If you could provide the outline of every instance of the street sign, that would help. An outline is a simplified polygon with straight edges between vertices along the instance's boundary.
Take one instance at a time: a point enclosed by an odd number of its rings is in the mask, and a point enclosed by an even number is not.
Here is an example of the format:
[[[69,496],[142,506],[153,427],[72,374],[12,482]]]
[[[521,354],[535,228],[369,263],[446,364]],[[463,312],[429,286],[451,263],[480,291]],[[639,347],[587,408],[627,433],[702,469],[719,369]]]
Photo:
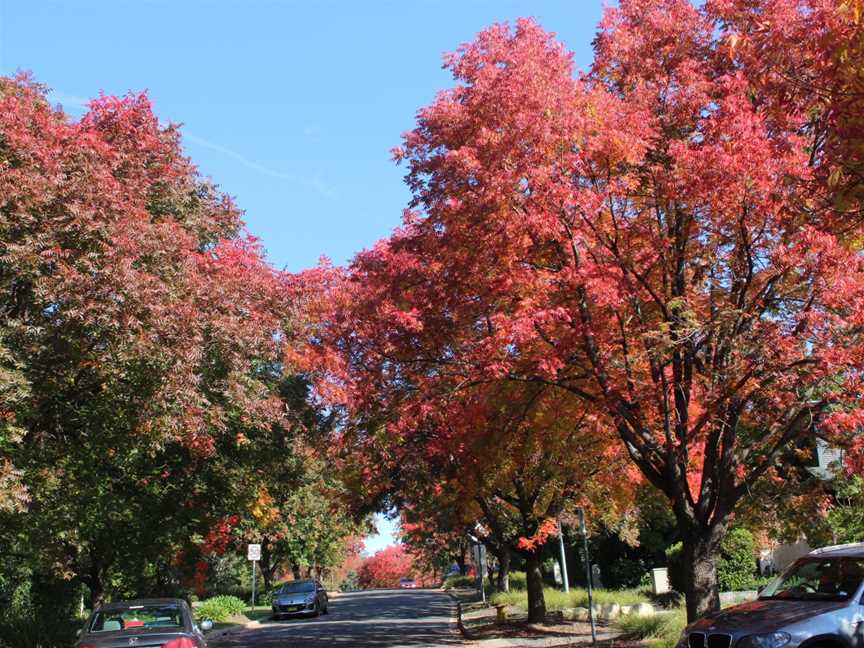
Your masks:
[[[261,558],[261,544],[249,544],[247,548],[247,559],[250,561],[259,561]]]
[[[486,547],[482,544],[475,544],[473,548],[473,555],[474,563],[477,575],[479,578],[479,586],[482,602],[485,603],[485,590],[483,586],[483,580],[486,567]]]
[[[485,545],[479,544],[474,545],[473,552],[473,560],[478,573],[481,569],[485,569],[486,559],[486,549]]]

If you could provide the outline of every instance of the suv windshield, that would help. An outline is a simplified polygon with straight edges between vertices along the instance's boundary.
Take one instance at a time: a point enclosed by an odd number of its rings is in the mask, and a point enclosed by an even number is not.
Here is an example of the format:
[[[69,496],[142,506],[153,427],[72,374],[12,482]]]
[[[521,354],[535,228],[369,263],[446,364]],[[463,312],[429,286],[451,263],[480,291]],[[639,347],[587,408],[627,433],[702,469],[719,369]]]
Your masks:
[[[823,600],[844,601],[854,594],[864,579],[864,559],[856,558],[808,558],[797,562],[762,591],[759,599]]]
[[[279,593],[282,594],[294,593],[311,592],[315,592],[315,584],[311,581],[294,581],[286,583],[280,588]]]
[[[174,628],[183,626],[183,619],[179,604],[163,604],[161,605],[136,605],[123,608],[114,608],[100,611],[96,613],[89,628],[89,632],[100,632],[123,631],[144,628]]]

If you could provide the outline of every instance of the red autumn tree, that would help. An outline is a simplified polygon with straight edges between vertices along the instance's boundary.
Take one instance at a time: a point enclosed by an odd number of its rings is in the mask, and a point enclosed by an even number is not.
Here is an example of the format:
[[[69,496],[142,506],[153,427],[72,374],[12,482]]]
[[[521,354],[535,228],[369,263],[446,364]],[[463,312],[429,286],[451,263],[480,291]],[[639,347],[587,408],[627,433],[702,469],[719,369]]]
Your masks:
[[[391,545],[366,558],[360,566],[358,573],[358,578],[360,586],[365,589],[378,588],[389,588],[398,587],[400,578],[411,577],[414,571],[413,560],[402,545]]]
[[[166,561],[222,515],[230,467],[214,459],[218,449],[238,445],[251,428],[267,428],[284,417],[284,405],[270,387],[264,368],[280,361],[279,333],[288,312],[280,274],[268,266],[257,242],[243,233],[239,210],[199,174],[182,152],[178,128],[158,122],[145,95],[97,98],[79,121],[50,106],[42,87],[23,76],[0,80],[0,352],[4,375],[0,398],[0,483],[12,482],[13,506],[0,496],[0,509],[28,507],[4,526],[4,541],[24,543],[44,562],[38,567],[87,584],[96,603],[104,596],[106,584],[122,575],[136,589],[148,573],[158,582],[168,582]],[[172,518],[167,526],[153,520]]]
[[[570,55],[530,20],[489,29],[447,61],[458,83],[424,110],[396,156],[409,164],[408,182],[415,196],[402,228],[388,244],[389,264],[405,268],[394,283],[371,281],[362,288],[379,294],[377,311],[358,315],[360,324],[381,328],[381,359],[376,368],[394,388],[433,394],[443,382],[471,384],[503,379],[550,385],[581,400],[604,418],[643,475],[669,498],[684,541],[688,617],[693,618],[718,605],[715,556],[739,502],[760,479],[775,479],[793,447],[812,439],[814,424],[835,443],[854,444],[859,437],[864,310],[864,269],[857,251],[862,227],[812,194],[814,172],[808,143],[797,127],[808,118],[793,103],[782,120],[764,109],[763,92],[729,56],[715,17],[683,0],[632,0],[607,11],[595,44],[596,60],[589,74],[574,80]],[[366,265],[368,275],[385,275],[380,261]],[[367,361],[362,344],[350,360]]]
[[[600,417],[586,410],[582,401],[568,392],[540,382],[515,382],[502,377],[466,382],[456,360],[443,370],[436,354],[469,347],[478,341],[474,319],[443,326],[436,322],[402,331],[390,319],[396,301],[423,297],[425,268],[418,264],[405,264],[398,236],[359,256],[346,275],[319,269],[309,279],[327,276],[331,308],[313,328],[305,362],[318,377],[322,395],[348,406],[336,445],[343,447],[344,466],[357,466],[349,472],[359,475],[357,491],[400,506],[413,529],[426,531],[410,537],[424,552],[440,550],[440,540],[464,551],[464,539],[470,532],[479,536],[500,563],[499,583],[506,588],[511,551],[522,555],[527,565],[529,617],[538,622],[545,616],[540,550],[555,527],[554,518],[577,502],[585,504],[592,495],[603,499],[611,509],[621,494],[621,449]],[[477,313],[493,308],[477,300],[474,304]],[[419,348],[428,353],[420,363],[415,358]],[[326,291],[312,288],[315,299]]]
[[[729,56],[759,91],[758,100],[767,117],[777,120],[779,128],[796,128],[807,138],[814,182],[812,199],[816,207],[821,203],[853,220],[860,219],[864,197],[864,83],[860,73],[864,56],[864,3],[860,0],[712,0],[705,4],[711,15],[719,19],[721,40]]]

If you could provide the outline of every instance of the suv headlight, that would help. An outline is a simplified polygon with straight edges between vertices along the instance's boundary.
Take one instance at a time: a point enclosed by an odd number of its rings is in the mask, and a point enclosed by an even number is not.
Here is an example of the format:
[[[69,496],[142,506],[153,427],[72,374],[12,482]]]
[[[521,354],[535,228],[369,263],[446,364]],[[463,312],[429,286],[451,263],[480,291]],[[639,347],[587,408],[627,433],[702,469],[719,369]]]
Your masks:
[[[748,635],[741,638],[737,643],[737,648],[780,648],[789,643],[791,639],[791,634],[784,632],[775,632],[773,633]]]
[[[315,599],[315,594],[310,594],[305,598],[305,602],[308,603],[312,603]]]

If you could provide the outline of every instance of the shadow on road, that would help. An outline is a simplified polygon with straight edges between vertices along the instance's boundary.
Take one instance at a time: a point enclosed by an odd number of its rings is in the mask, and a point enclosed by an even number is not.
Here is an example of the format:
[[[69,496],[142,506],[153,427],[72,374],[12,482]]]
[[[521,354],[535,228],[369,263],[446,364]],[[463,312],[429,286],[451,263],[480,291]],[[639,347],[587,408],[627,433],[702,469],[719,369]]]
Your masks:
[[[292,618],[264,621],[259,628],[249,629],[211,643],[212,648],[240,648],[251,647],[272,648],[289,645],[318,646],[453,646],[461,644],[461,638],[452,623],[453,603],[446,594],[433,590],[372,590],[341,595],[331,601],[329,614],[315,618]]]

